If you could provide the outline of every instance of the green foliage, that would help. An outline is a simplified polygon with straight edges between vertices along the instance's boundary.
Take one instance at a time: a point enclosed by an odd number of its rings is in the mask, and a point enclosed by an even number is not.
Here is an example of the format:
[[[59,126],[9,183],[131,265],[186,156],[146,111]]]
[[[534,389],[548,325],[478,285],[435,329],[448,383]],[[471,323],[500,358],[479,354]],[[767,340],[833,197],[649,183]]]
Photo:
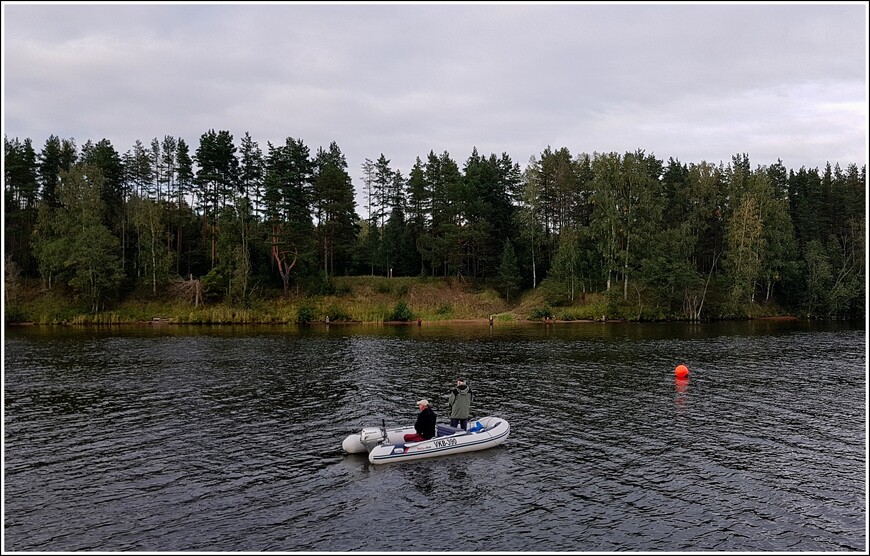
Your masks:
[[[75,141],[50,136],[39,154],[29,140],[5,139],[5,227],[7,253],[27,279],[39,275],[45,288],[56,288],[94,314],[148,288],[154,299],[175,275],[205,280],[208,299],[239,309],[254,308],[261,294],[284,286],[284,296],[354,295],[332,281],[340,276],[389,276],[371,288],[378,294],[412,299],[420,315],[436,315],[441,299],[420,304],[402,277],[425,275],[450,279],[473,292],[490,286],[511,303],[525,284],[546,290],[540,301],[574,319],[578,296],[608,291],[607,317],[632,319],[748,317],[773,308],[822,318],[863,317],[866,312],[866,168],[851,164],[788,171],[781,162],[752,169],[748,155],[738,153],[728,164],[682,163],[671,158],[666,164],[641,150],[590,154],[548,147],[521,172],[510,158],[473,152],[460,163],[447,151],[417,159],[406,177],[382,153],[376,164],[366,160],[366,220],[355,214],[353,185],[344,155],[335,143],[312,154],[300,138],[269,146],[265,157],[248,133],[237,150],[231,132],[210,130],[201,136],[193,158],[185,141],[168,136],[150,141],[150,149],[138,141],[121,157],[108,140],[86,141],[77,154]],[[365,308],[365,318],[390,317],[392,299],[383,311]],[[457,302],[448,314],[465,316],[470,309]],[[233,315],[214,314],[215,318],[249,319],[242,310]],[[343,303],[356,316],[352,298]]]
[[[252,241],[252,232],[258,228],[253,219],[251,205],[246,199],[241,199],[235,206],[225,207],[220,211],[217,242],[218,265],[225,280],[224,300],[236,307],[249,307],[253,303],[255,284],[252,260],[252,246],[260,243]]]
[[[373,286],[374,291],[379,294],[388,295],[394,295],[402,297],[407,296],[410,292],[410,286],[407,282],[400,280],[380,277],[376,277]]]
[[[319,245],[324,246],[322,267],[327,276],[332,276],[337,272],[344,273],[358,233],[355,223],[353,183],[347,171],[347,163],[343,154],[336,143],[332,142],[327,150],[319,149],[314,160],[313,191],[318,217],[316,233]]]
[[[404,301],[400,301],[395,307],[393,311],[386,320],[391,321],[403,321],[401,322],[409,321],[413,319],[413,314],[410,309]]]
[[[392,285],[388,280],[379,280],[375,286],[375,291],[380,294],[391,294],[393,290]]]
[[[500,290],[508,301],[518,292],[521,279],[517,258],[511,241],[505,241],[501,256],[501,261],[498,272],[498,281]]]
[[[129,202],[131,219],[137,233],[140,247],[139,254],[139,265],[143,268],[145,278],[151,285],[152,293],[156,295],[158,287],[167,283],[170,276],[170,267],[172,258],[165,241],[166,217],[165,206],[152,200],[134,196]]]
[[[79,232],[72,243],[66,262],[67,268],[74,268],[74,272],[67,283],[72,289],[88,300],[92,312],[96,313],[102,309],[106,300],[115,298],[123,276],[117,254],[119,250],[119,241],[103,226],[89,226]]]
[[[566,307],[558,311],[556,318],[567,321],[586,320],[600,320],[602,316],[607,315],[608,309],[605,304],[596,301],[591,303]]]
[[[761,219],[758,201],[754,195],[745,194],[729,221],[727,237],[727,253],[725,264],[732,284],[730,304],[731,314],[744,317],[746,308],[754,299],[755,283],[760,274],[764,248],[763,223]]]
[[[317,318],[317,311],[315,307],[311,305],[307,304],[302,304],[297,308],[296,322],[302,324],[306,324],[318,319]]]
[[[326,314],[331,322],[352,321],[353,317],[342,308],[335,305],[331,305],[326,311]]]
[[[233,189],[237,182],[239,173],[239,162],[236,156],[237,149],[234,144],[232,134],[227,130],[216,131],[212,129],[200,136],[200,144],[196,151],[196,160],[199,167],[196,173],[196,183],[200,186],[201,210],[213,224],[216,221],[220,207],[228,205],[233,194]]]
[[[327,296],[336,294],[338,290],[335,280],[331,279],[322,270],[310,276],[306,276],[302,280],[304,295],[311,296]]]
[[[7,307],[4,311],[4,323],[8,324],[13,323],[28,322],[28,318],[26,312],[21,308],[17,306]]]
[[[100,199],[103,178],[99,169],[88,167],[76,167],[67,172],[61,172],[60,182],[56,191],[60,207],[53,209],[44,203],[40,209],[35,231],[34,250],[38,260],[40,271],[49,283],[55,279],[69,286],[76,298],[86,303],[95,314],[109,301],[116,299],[123,276],[119,255],[120,243],[101,222],[103,205]]]
[[[334,281],[330,280],[328,276],[322,273],[321,274],[321,279],[313,284],[318,288],[315,290],[317,295],[327,296],[328,295],[335,295],[337,291]]]
[[[31,322],[37,324],[62,324],[70,322],[78,316],[89,312],[85,308],[73,303],[68,294],[61,292],[59,288],[55,288],[31,299],[21,300],[14,308],[8,309],[5,314],[5,322]]]
[[[626,318],[626,315],[633,313],[629,308],[628,302],[624,299],[623,292],[615,288],[614,288],[606,292],[605,296],[606,304],[606,310],[602,315],[609,319],[621,319]]]
[[[681,226],[659,232],[651,243],[646,255],[641,264],[638,283],[642,283],[650,292],[649,304],[660,306],[661,314],[692,320],[699,318],[698,312],[702,310],[706,295],[706,281],[697,271],[691,260],[695,243],[688,225]]]
[[[550,275],[542,281],[538,289],[544,300],[549,306],[565,306],[573,304],[565,288],[565,283]]]
[[[222,299],[227,289],[228,280],[222,267],[215,267],[205,276],[201,279],[202,287],[202,295],[204,300],[215,301]]]
[[[546,281],[546,286],[553,303],[573,302],[580,288],[580,264],[579,257],[580,253],[578,235],[575,231],[565,230],[559,243],[550,272]]]
[[[401,200],[394,200],[397,205],[392,208],[390,216],[383,231],[382,246],[380,253],[384,269],[389,272],[391,276],[404,276],[411,275],[419,269],[418,258],[412,231],[408,223],[406,222]]]
[[[4,295],[5,309],[8,310],[10,306],[14,306],[18,299],[22,284],[20,270],[18,265],[14,261],[9,254],[5,254],[4,259]]]
[[[553,310],[549,307],[535,307],[531,312],[529,316],[529,320],[541,320],[553,317]]]

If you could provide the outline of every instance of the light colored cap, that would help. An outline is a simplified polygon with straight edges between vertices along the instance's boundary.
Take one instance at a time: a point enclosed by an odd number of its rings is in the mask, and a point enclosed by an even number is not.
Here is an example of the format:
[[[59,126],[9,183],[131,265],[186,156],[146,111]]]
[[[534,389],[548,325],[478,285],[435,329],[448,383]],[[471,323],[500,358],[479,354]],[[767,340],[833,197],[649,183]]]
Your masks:
[[[429,401],[425,399],[424,399],[417,401],[416,405],[422,405],[429,406]]]

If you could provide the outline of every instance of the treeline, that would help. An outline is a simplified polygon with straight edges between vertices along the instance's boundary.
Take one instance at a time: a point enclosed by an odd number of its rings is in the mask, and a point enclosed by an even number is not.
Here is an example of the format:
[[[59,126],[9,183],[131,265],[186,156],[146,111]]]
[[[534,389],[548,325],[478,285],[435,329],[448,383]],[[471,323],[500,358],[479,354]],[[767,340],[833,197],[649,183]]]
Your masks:
[[[60,288],[95,313],[135,292],[161,295],[180,280],[199,281],[204,297],[241,307],[280,291],[285,295],[330,293],[334,275],[449,276],[479,287],[493,287],[509,300],[525,289],[540,287],[551,306],[575,304],[587,294],[606,292],[611,318],[666,319],[742,318],[763,304],[803,316],[855,318],[865,315],[865,166],[786,169],[781,162],[752,169],[747,154],[734,155],[729,164],[665,162],[643,152],[572,154],[567,148],[543,150],[522,169],[507,154],[483,156],[475,149],[461,165],[447,152],[420,157],[405,175],[383,155],[362,165],[364,205],[359,215],[346,159],[335,142],[312,153],[303,140],[288,137],[283,144],[266,143],[265,151],[247,132],[237,146],[228,130],[204,132],[193,152],[183,139],[167,136],[119,153],[107,139],[77,147],[73,140],[51,136],[37,153],[30,139],[4,138],[5,176],[5,255],[7,302],[22,277],[41,278],[44,288]]]

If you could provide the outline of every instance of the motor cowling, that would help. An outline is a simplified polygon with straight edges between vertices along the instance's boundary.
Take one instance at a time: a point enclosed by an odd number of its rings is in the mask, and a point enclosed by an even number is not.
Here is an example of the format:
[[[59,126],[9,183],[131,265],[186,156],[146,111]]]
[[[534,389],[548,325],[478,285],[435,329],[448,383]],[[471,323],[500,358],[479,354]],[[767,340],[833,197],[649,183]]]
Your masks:
[[[369,452],[382,441],[386,440],[385,430],[377,427],[366,427],[368,428],[363,428],[360,434],[360,441],[366,448]]]

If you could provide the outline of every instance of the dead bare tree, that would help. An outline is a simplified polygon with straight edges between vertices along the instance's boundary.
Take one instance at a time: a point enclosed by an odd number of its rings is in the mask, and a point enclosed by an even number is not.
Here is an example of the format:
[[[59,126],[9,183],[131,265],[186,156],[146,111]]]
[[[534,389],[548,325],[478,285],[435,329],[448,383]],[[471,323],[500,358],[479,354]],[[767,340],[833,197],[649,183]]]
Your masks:
[[[198,307],[202,302],[202,290],[201,281],[198,279],[194,280],[191,275],[190,280],[182,280],[172,283],[168,288],[171,295],[181,299],[192,299],[195,307]]]

